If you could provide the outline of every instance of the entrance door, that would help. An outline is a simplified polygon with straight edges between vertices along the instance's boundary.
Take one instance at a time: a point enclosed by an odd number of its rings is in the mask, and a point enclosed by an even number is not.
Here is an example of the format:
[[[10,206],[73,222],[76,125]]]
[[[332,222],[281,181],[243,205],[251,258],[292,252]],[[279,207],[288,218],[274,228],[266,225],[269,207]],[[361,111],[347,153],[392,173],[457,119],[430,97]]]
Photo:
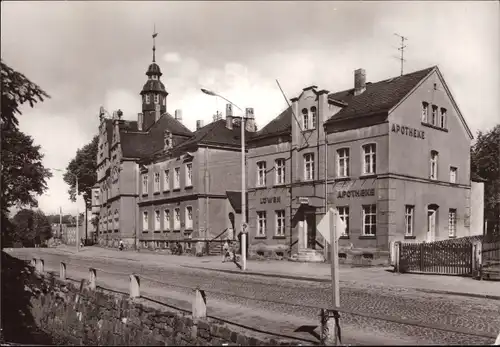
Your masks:
[[[309,214],[305,214],[305,215],[307,238],[306,248],[313,249],[317,248],[316,247],[316,215],[313,213],[307,213]]]
[[[430,242],[434,241],[436,232],[436,220],[437,210],[433,208],[429,208],[428,211],[428,218],[427,237],[427,241]]]

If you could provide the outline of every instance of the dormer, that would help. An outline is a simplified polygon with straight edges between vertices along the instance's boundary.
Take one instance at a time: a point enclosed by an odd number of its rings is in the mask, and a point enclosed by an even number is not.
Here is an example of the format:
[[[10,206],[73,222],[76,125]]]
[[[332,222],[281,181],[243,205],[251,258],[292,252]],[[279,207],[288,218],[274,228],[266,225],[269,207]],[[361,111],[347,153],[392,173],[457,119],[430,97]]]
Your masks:
[[[173,146],[173,138],[172,134],[169,130],[165,130],[164,133],[164,150],[170,150]]]

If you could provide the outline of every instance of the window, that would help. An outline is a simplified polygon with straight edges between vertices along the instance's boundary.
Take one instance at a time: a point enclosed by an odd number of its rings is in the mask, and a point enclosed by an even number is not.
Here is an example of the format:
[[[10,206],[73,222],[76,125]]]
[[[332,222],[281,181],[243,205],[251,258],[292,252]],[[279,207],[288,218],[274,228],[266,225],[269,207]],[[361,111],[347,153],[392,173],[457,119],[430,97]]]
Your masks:
[[[363,146],[364,159],[363,172],[365,174],[374,174],[376,171],[376,144],[368,144]]]
[[[113,229],[113,220],[111,211],[109,211],[108,214],[108,230],[112,231]]]
[[[150,95],[148,94],[146,94],[146,103],[149,104],[150,102]]]
[[[348,177],[350,173],[349,172],[349,148],[344,148],[337,150],[337,176],[340,177]]]
[[[266,234],[266,211],[258,211],[257,214],[257,236],[265,236]]]
[[[186,164],[186,186],[192,186],[192,163],[188,163],[190,164]]]
[[[147,194],[148,192],[148,177],[147,173],[142,175],[142,192],[143,194]]]
[[[174,213],[174,230],[180,230],[180,210],[179,208],[175,208]]]
[[[170,211],[167,209],[165,209],[164,212],[164,219],[163,230],[166,231],[170,230]]]
[[[115,210],[114,217],[114,230],[118,231],[119,229],[119,214],[118,210]]]
[[[457,168],[455,167],[450,167],[450,183],[457,183]]]
[[[261,187],[266,185],[266,162],[265,162],[262,161],[257,163],[257,186],[259,186]]]
[[[363,208],[363,235],[366,236],[375,236],[376,234],[376,205],[364,205]]]
[[[100,198],[100,194],[98,190],[95,190],[94,193],[94,205],[100,205],[100,201],[99,203]]]
[[[438,152],[436,151],[431,151],[430,164],[430,179],[437,180],[438,164]]]
[[[308,153],[304,155],[304,179],[307,180],[313,180],[314,178],[314,154],[312,153]]]
[[[307,108],[305,108],[303,109],[302,110],[303,126],[303,130],[308,130],[309,128],[309,114]]]
[[[169,179],[170,175],[169,170],[164,170],[164,178],[163,182],[164,186],[163,185],[163,190],[166,191],[170,190],[170,183]]]
[[[147,231],[148,229],[149,222],[148,219],[148,213],[149,212],[145,211],[143,213],[143,231]]]
[[[193,221],[192,208],[191,206],[187,206],[185,212],[185,229],[192,229],[193,227]]]
[[[314,106],[310,108],[311,114],[311,129],[315,129],[316,125],[317,117],[317,108]]]
[[[413,228],[414,222],[414,206],[410,205],[405,205],[405,236],[413,236],[413,232],[414,226]]]
[[[283,159],[277,159],[275,162],[276,179],[275,184],[277,185],[286,183],[285,182],[285,160]]]
[[[446,129],[446,116],[447,110],[445,108],[441,108],[440,117],[440,127],[444,129],[445,127]]]
[[[337,208],[339,215],[339,216],[346,225],[346,229],[345,230],[341,235],[342,236],[348,236],[349,234],[349,207],[347,206],[340,206]]]
[[[159,210],[155,210],[155,224],[154,222],[155,227],[154,230],[157,231],[161,230],[161,221],[160,212]]]
[[[159,103],[159,96],[160,95],[156,94],[154,96],[154,103],[157,104]]]
[[[455,237],[456,235],[456,209],[449,209],[448,221],[448,225],[449,237]]]
[[[423,102],[422,105],[422,122],[427,123],[428,121],[428,106],[429,106],[427,102]]]
[[[432,105],[432,123],[430,124],[437,126],[437,113],[438,107],[436,105]]]
[[[285,210],[277,210],[276,212],[275,210],[276,218],[276,228],[275,235],[278,236],[285,236]]]
[[[180,168],[175,168],[174,171],[174,189],[176,189],[180,188]]]
[[[159,192],[160,190],[160,174],[159,172],[155,172],[154,175],[154,192]]]

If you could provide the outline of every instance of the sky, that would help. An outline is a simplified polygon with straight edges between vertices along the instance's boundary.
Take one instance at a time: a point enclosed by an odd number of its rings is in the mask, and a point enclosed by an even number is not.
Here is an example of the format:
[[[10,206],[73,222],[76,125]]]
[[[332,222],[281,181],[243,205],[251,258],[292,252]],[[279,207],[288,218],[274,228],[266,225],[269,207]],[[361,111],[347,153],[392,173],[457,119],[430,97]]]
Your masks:
[[[121,108],[124,119],[136,120],[141,108],[140,92],[146,80],[145,72],[152,59],[152,32],[156,26],[156,59],[163,73],[162,79],[168,92],[167,111],[173,115],[176,109],[182,109],[183,123],[194,131],[197,119],[209,123],[217,109],[224,112],[225,101],[200,93],[200,87],[214,90],[242,108],[254,107],[257,126],[261,128],[286,108],[286,101],[276,83],[277,79],[288,99],[299,95],[303,88],[313,84],[333,92],[354,87],[354,69],[365,68],[367,81],[374,82],[400,75],[399,50],[400,40],[396,33],[406,37],[404,73],[438,65],[457,103],[473,132],[490,129],[499,122],[500,70],[499,1],[466,1],[306,2],[293,1],[265,2],[196,1],[180,2],[35,1],[2,1],[1,6],[1,57],[9,65],[42,87],[52,97],[33,108],[24,105],[19,128],[32,137],[45,155],[43,163],[48,168],[65,169],[77,150],[87,144],[98,131],[98,108],[103,105],[109,113]],[[71,202],[61,172],[54,171],[54,175],[48,182],[49,189],[39,200],[39,207],[46,213],[57,213],[61,206],[64,213],[76,213],[77,204]],[[84,205],[79,201],[80,212]]]

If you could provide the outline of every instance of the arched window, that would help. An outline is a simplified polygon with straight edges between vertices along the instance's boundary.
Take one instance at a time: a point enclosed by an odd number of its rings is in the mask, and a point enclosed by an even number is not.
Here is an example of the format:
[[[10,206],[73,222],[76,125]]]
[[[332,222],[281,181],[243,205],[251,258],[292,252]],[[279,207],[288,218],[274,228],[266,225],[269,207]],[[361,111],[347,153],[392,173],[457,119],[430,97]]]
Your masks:
[[[430,156],[430,179],[437,180],[438,174],[438,152],[434,150],[432,150]]]
[[[303,126],[303,130],[308,130],[309,128],[309,113],[307,109],[308,108],[304,108],[303,110],[302,108],[302,114]]]
[[[146,94],[146,103],[149,104],[150,102],[150,95],[148,94]]]
[[[316,128],[317,116],[317,108],[314,106],[312,106],[310,110],[311,114],[311,129],[315,129]]]
[[[159,96],[160,95],[156,94],[154,96],[154,102],[155,104],[159,104]]]

